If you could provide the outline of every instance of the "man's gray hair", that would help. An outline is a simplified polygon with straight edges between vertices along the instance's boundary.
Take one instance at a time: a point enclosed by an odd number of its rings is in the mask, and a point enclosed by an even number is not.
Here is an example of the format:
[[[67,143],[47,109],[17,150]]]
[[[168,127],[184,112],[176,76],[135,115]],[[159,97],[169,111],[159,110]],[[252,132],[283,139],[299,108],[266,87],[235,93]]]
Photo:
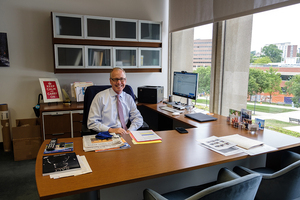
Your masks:
[[[120,70],[124,72],[124,73],[126,77],[126,73],[124,69],[119,67],[114,67],[116,68],[113,68],[110,74],[110,78],[113,76],[111,76],[113,71],[118,70]]]

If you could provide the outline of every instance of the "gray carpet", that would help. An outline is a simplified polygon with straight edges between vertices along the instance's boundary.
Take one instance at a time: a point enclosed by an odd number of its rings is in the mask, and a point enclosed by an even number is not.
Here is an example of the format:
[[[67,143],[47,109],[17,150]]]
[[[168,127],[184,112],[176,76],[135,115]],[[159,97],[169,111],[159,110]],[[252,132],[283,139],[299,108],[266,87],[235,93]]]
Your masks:
[[[18,200],[34,200],[39,198],[35,181],[35,160],[18,161],[14,161],[13,152],[4,152],[3,147],[4,146],[0,146],[0,200],[12,200],[10,199]]]
[[[39,200],[39,197],[36,185],[35,178],[35,159],[31,160],[18,161],[14,161],[14,157],[13,152],[4,152],[2,143],[0,143],[0,200]],[[87,193],[75,195],[59,198],[53,200],[80,200],[97,199],[97,192],[90,192],[92,193]]]

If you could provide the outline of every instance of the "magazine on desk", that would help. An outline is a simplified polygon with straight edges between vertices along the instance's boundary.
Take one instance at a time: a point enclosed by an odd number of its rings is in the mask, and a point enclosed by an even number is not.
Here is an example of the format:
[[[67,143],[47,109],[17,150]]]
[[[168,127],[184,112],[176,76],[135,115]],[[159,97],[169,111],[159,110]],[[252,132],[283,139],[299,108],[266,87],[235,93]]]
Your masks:
[[[47,151],[47,144],[45,149],[44,151],[44,154],[59,153],[65,152],[69,152],[73,151],[73,142],[67,142],[69,143],[65,143],[64,147],[60,147],[60,143],[56,144],[55,149],[51,151]]]
[[[77,171],[81,170],[81,168],[79,162],[75,153],[74,152],[72,153],[67,153],[52,155],[43,156],[43,176],[58,174],[60,174],[66,171]]]
[[[141,130],[137,131],[131,131],[130,134],[131,138],[132,138],[134,143],[136,144],[147,143],[157,143],[162,142],[162,138],[157,135],[154,131],[150,130]]]
[[[243,153],[244,151],[239,147],[232,143],[215,136],[211,136],[211,137],[200,140],[198,140],[198,141],[200,145],[212,150],[225,156],[234,155],[234,154]]]
[[[83,150],[87,152],[88,151],[102,152],[105,151],[117,150],[130,148],[130,146],[122,137],[115,134],[112,135],[114,136],[110,139],[103,139],[105,140],[97,139],[95,136],[97,135],[89,135],[83,136]]]
[[[277,149],[275,148],[263,143],[263,142],[252,139],[236,134],[227,136],[220,137],[212,136],[208,138],[201,140],[199,140],[200,145],[215,151],[223,155],[227,156],[236,154],[244,152],[250,155],[255,155],[268,152],[275,150]]]

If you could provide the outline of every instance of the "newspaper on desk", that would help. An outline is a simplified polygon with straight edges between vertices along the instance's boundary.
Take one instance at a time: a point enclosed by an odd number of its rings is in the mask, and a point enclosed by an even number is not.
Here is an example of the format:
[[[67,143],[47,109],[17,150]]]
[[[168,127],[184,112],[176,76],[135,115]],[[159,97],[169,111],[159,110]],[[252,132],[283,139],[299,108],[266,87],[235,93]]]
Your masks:
[[[208,138],[201,140],[199,140],[199,144],[205,147],[215,151],[223,155],[227,156],[236,154],[241,153],[243,152],[248,154],[249,155],[256,155],[276,150],[276,148],[270,146],[260,141],[255,140],[236,134],[227,136],[220,137],[212,136]]]
[[[198,141],[200,145],[212,150],[225,156],[234,155],[234,154],[243,153],[244,151],[243,149],[239,147],[234,144],[215,136],[211,136],[211,137],[200,140],[198,140]]]
[[[104,150],[107,149],[107,150],[117,148],[123,147],[125,143],[123,142],[122,138],[114,133],[110,133],[114,136],[110,139],[106,140],[100,140],[95,137],[97,135],[89,135],[83,136],[83,149],[85,152],[90,151]]]

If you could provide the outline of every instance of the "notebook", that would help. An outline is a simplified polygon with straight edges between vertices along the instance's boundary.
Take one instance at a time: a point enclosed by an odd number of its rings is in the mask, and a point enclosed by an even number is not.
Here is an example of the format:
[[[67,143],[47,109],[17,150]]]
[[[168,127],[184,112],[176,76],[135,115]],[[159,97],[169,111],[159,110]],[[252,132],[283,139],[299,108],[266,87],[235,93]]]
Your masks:
[[[213,121],[217,120],[217,118],[213,117],[212,116],[201,113],[193,113],[191,114],[185,114],[186,117],[193,119],[200,122]]]

